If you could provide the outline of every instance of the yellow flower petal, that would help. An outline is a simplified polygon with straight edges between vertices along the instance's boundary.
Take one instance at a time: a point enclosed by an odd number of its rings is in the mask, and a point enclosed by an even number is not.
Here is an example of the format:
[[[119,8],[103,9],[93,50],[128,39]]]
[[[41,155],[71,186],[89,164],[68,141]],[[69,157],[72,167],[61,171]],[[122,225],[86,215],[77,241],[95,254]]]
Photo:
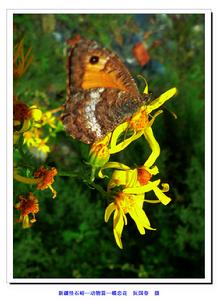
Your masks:
[[[155,175],[159,173],[159,170],[157,166],[155,166],[151,168],[148,168],[146,165],[146,169],[150,174]]]
[[[142,194],[146,192],[148,192],[152,190],[159,185],[160,181],[161,180],[157,180],[153,182],[149,182],[145,185],[138,187],[132,187],[123,189],[123,192],[127,194],[132,194],[137,195]]]
[[[165,195],[162,190],[159,189],[159,187],[154,187],[153,190],[157,197],[161,202],[162,203],[165,205],[167,205],[171,200],[171,198]]]
[[[102,179],[106,177],[107,176],[102,173],[103,168],[101,168],[98,173],[98,177]],[[95,177],[95,168],[94,170],[94,176],[92,178],[94,179],[90,181],[94,181]],[[92,170],[93,170],[93,169],[92,168]]]
[[[101,169],[106,169],[110,168],[114,169],[115,167],[115,169],[124,170],[130,170],[130,169],[127,165],[117,162],[110,162],[106,163],[104,167]]]
[[[143,210],[143,209],[136,206],[135,207],[135,211],[140,221],[143,225],[143,226],[148,229],[152,228],[150,226],[150,222],[146,214]]]
[[[152,111],[158,108],[163,105],[163,104],[177,93],[177,89],[176,88],[172,88],[170,89],[164,93],[159,96],[161,97],[159,97],[154,100],[148,105],[147,106],[147,112],[148,114]]]
[[[117,143],[117,141],[119,137],[128,127],[128,122],[125,122],[121,124],[116,127],[113,132],[112,135],[111,139],[110,144],[111,149],[115,147]]]
[[[33,120],[37,121],[41,120],[42,116],[42,112],[41,110],[36,107],[38,106],[33,105],[35,106],[31,106],[30,108],[32,111],[32,116]]]
[[[133,133],[133,135],[132,136],[128,138],[116,145],[110,147],[110,154],[113,154],[119,152],[123,150],[131,143],[139,138],[140,138],[143,133],[144,132],[140,131],[137,133]]]
[[[125,185],[123,186],[131,187],[135,186],[135,185],[137,181],[137,171],[136,169],[132,170],[131,169],[126,171],[124,170],[115,170],[112,175],[111,179],[108,185],[109,190],[110,189],[116,186]]]
[[[149,123],[149,127],[151,127],[153,124],[157,116],[161,114],[162,112],[163,114],[163,110],[158,110],[153,116]]]
[[[150,223],[147,217],[142,209],[140,213],[137,212],[139,211],[135,209],[135,208],[131,210],[130,209],[129,213],[132,218],[135,222],[138,229],[141,235],[144,235],[145,233],[145,228],[151,230],[156,230],[150,227]],[[143,211],[143,215],[142,213]]]
[[[152,152],[148,159],[146,161],[144,165],[145,166],[149,168],[153,165],[160,154],[160,147],[154,136],[153,132],[151,127],[147,127],[144,131],[144,135],[148,143],[151,148]]]
[[[21,133],[25,132],[30,129],[31,125],[31,121],[28,119],[26,120],[24,120],[22,127],[19,131],[16,132]]]
[[[29,220],[29,216],[27,215],[23,217],[23,219],[22,228],[27,229],[25,228],[30,228],[31,226],[31,224]]]
[[[124,223],[122,215],[120,211],[115,211],[114,218],[113,231],[115,239],[117,244],[120,249],[123,249],[123,247],[121,239],[123,229],[124,225]]]
[[[163,183],[161,184],[162,186],[162,191],[164,192],[168,192],[169,190],[169,184],[167,183]]]
[[[141,235],[144,235],[145,234],[145,230],[140,221],[138,217],[132,209],[129,213],[131,217],[134,221],[135,222],[138,229]]]
[[[113,202],[109,204],[106,209],[105,212],[104,218],[105,222],[109,222],[108,221],[111,215],[116,208],[116,206]]]
[[[144,199],[144,202],[155,204],[157,203],[161,203],[161,201],[159,200],[150,200]]]
[[[124,220],[124,224],[127,225],[127,218],[123,211],[122,210],[122,215]]]
[[[100,178],[104,178],[106,176],[101,172],[105,169],[111,169],[109,168],[113,169],[115,168],[116,169],[124,170],[128,170],[131,169],[127,166],[121,163],[117,162],[107,162],[100,170],[98,174],[98,175]]]

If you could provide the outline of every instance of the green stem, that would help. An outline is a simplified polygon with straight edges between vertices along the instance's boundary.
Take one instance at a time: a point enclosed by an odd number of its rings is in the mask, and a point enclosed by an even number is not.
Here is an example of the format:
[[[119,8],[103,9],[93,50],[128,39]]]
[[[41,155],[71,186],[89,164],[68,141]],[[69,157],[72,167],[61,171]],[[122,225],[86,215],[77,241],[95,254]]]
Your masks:
[[[79,173],[73,172],[62,171],[58,171],[58,175],[57,173],[58,176],[69,177],[78,177],[79,175]]]
[[[17,181],[27,184],[38,184],[41,180],[41,178],[30,178],[19,175],[14,169],[14,179]]]
[[[89,185],[90,185],[94,188],[99,192],[100,192],[100,193],[103,197],[108,198],[108,193],[99,185],[93,182],[90,182]]]
[[[94,182],[95,176],[96,168],[92,167],[91,171],[91,175],[90,180],[91,183]]]
[[[97,184],[93,181],[94,179],[95,170],[94,170],[91,175],[91,179],[87,181],[88,180],[84,180],[85,183],[90,186],[97,190],[103,197],[108,198],[108,194],[101,186]],[[80,173],[76,172],[78,173],[69,172],[65,171],[59,171],[58,174],[59,176],[72,177],[81,177]]]
[[[23,144],[24,140],[23,135],[21,135],[18,142],[18,150],[22,158],[25,160],[25,154],[23,150]]]

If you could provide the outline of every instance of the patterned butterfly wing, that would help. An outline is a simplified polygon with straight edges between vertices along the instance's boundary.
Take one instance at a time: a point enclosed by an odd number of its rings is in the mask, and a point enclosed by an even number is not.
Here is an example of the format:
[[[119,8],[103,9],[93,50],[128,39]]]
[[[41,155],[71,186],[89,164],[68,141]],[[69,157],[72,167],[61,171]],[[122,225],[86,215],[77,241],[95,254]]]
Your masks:
[[[65,113],[62,118],[65,127],[71,136],[85,143],[90,144],[104,137],[107,133],[111,131],[118,125],[133,115],[144,103],[144,98],[132,96],[126,92],[111,88],[97,88],[75,92],[73,96],[73,101],[67,101],[65,105]]]
[[[139,96],[139,92],[135,82],[128,70],[118,56],[112,52],[106,49],[99,46],[97,42],[81,39],[75,45],[70,48],[68,59],[68,92],[72,95],[74,90],[97,88],[116,88],[120,90],[123,90],[133,95]]]
[[[102,138],[108,133],[138,110],[149,96],[147,95],[140,95],[136,85],[132,77],[127,69],[117,55],[106,49],[102,48],[94,41],[90,41],[81,39],[69,50],[68,65],[68,76],[67,99],[65,106],[65,110],[62,118],[66,129],[72,137],[80,140],[85,143],[90,144]]]

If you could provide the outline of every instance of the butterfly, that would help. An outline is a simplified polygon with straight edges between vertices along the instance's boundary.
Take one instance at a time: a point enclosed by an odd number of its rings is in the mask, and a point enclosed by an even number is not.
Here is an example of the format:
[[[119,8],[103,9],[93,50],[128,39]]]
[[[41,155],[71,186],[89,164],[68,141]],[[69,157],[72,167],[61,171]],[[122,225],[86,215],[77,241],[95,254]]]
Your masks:
[[[140,94],[136,84],[129,71],[122,61],[116,54],[109,50],[100,46],[96,41],[87,40],[79,37],[72,41],[69,50],[67,68],[68,72],[67,79],[67,98],[64,107],[64,111],[62,116],[62,120],[66,130],[72,137],[81,141],[87,144],[91,144],[103,138],[108,133],[114,130],[114,128],[131,117],[149,99],[149,95],[145,94]]]

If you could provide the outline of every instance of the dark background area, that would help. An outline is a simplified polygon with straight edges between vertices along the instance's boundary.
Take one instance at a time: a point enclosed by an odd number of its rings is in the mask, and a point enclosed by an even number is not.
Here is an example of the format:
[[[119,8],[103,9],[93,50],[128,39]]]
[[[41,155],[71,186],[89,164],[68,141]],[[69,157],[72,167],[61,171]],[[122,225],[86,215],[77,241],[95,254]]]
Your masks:
[[[37,217],[37,221],[32,228],[23,230],[20,224],[14,223],[14,278],[176,278],[204,278],[204,90],[204,15],[191,14],[121,15],[75,15],[67,14],[45,15],[14,15],[14,44],[24,38],[25,48],[32,47],[33,61],[25,75],[21,78],[16,86],[16,95],[29,105],[36,104],[45,111],[60,106],[65,102],[66,86],[66,56],[67,50],[66,41],[78,34],[86,38],[98,41],[101,45],[114,51],[120,55],[130,70],[137,82],[142,93],[145,82],[136,79],[138,74],[142,75],[147,79],[152,97],[155,98],[168,89],[175,86],[178,90],[178,95],[166,104],[167,109],[177,114],[177,120],[166,110],[157,118],[153,126],[154,134],[161,147],[161,154],[157,161],[162,181],[170,184],[169,196],[173,199],[168,206],[147,204],[143,206],[155,231],[147,231],[145,236],[140,235],[133,221],[128,218],[128,225],[124,227],[123,237],[124,249],[120,250],[115,243],[112,230],[112,221],[104,224],[104,211],[107,205],[96,190],[90,189],[81,180],[57,175],[54,186],[58,194],[57,199],[52,199],[49,191],[37,192],[40,197],[40,211]],[[70,138],[64,131],[60,131],[56,137],[46,163],[61,170],[74,170],[78,164],[85,164],[89,147]],[[139,165],[146,160],[149,149],[142,138],[124,151],[113,156],[110,160],[118,160],[131,166]],[[133,57],[132,48],[139,41],[143,41],[147,32],[152,32],[146,40],[150,60],[144,67],[140,66]],[[19,195],[29,191],[30,187],[20,183],[14,183],[14,204]]]

